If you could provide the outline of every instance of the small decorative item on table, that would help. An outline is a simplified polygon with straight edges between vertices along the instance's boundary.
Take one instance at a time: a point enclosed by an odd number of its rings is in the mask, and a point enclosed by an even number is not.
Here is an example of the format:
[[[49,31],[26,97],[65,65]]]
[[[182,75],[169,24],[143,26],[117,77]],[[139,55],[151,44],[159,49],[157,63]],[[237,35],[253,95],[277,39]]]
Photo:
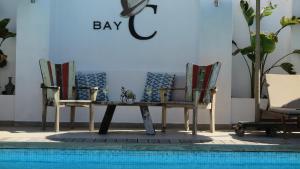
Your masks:
[[[5,85],[5,91],[2,92],[3,95],[13,95],[15,90],[15,86],[12,82],[12,78],[14,77],[8,77],[9,81],[7,85]]]
[[[125,88],[126,87],[121,87],[121,93],[120,98],[122,103],[126,103],[131,104],[135,102],[136,96],[132,91]]]

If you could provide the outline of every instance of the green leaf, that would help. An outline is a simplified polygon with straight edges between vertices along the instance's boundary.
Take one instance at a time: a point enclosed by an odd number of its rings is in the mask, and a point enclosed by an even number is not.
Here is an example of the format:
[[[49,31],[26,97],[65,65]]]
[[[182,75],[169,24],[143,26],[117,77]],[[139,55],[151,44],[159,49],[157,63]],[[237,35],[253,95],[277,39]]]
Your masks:
[[[253,62],[251,63],[255,63],[255,54],[248,54],[247,57]]]
[[[6,27],[10,21],[11,20],[7,18],[0,21],[0,30],[6,28]]]
[[[294,50],[292,53],[296,54],[300,54],[300,49],[296,49],[298,50]]]
[[[271,53],[275,50],[276,46],[276,44],[278,41],[277,37],[274,33],[266,34],[262,33],[260,34],[262,54]],[[256,36],[257,35],[253,34],[251,36],[251,43],[253,48],[255,49],[256,43]]]
[[[251,47],[253,46],[248,46],[248,47],[241,49],[241,54],[243,55],[247,55],[251,53],[255,52],[255,48]]]
[[[15,37],[16,35],[17,34],[8,31],[8,29],[4,29],[0,30],[0,38],[5,39],[12,37]]]
[[[233,40],[232,39],[232,44],[236,46],[237,48],[237,43]]]
[[[291,74],[296,74],[296,73],[294,69],[294,65],[290,63],[287,62],[283,63],[279,66],[288,73]]]
[[[255,13],[254,9],[250,6],[249,7],[249,3],[247,1],[243,0],[240,1],[240,6],[242,10],[244,17],[248,25],[249,26],[253,25],[255,17]]]
[[[3,41],[8,38],[13,37],[17,36],[16,35],[15,33],[9,31],[6,27],[10,21],[10,19],[4,19],[0,21],[0,38],[2,38],[2,42]]]
[[[277,7],[277,5],[272,5],[272,2],[269,2],[268,6],[264,7],[261,12],[260,19],[262,19],[267,16],[269,16],[273,13],[273,9],[274,11]]]
[[[281,18],[280,23],[282,27],[286,27],[287,26],[300,24],[300,20],[299,16],[298,18],[294,16],[290,18],[291,17],[287,17],[285,16]]]
[[[235,50],[232,54],[234,56],[236,56],[239,52],[240,54],[240,49]]]

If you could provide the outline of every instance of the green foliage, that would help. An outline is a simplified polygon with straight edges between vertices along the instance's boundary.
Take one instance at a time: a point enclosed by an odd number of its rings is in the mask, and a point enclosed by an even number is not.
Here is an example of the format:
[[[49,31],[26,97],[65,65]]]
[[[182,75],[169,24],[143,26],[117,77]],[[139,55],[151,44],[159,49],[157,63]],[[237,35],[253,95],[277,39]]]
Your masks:
[[[0,23],[0,38],[2,39],[0,45],[1,46],[6,39],[13,37],[17,36],[16,35],[15,33],[11,32],[6,28],[10,21],[10,19],[6,19],[8,18],[1,20]]]
[[[247,23],[248,23],[248,27],[249,26],[253,25],[255,17],[255,12],[253,8],[254,7],[251,7],[247,1],[243,0],[240,1],[240,6],[243,12],[243,14]]]
[[[285,17],[285,16],[281,18],[280,23],[282,27],[284,27],[294,25],[300,24],[300,20],[299,16],[298,18],[294,16],[290,18],[289,17]]]
[[[16,35],[15,33],[11,32],[6,28],[10,21],[10,19],[4,19],[0,21],[0,47],[1,47],[5,40],[12,37],[15,37]],[[7,57],[0,48],[0,67],[2,67],[6,66],[7,62]]]
[[[295,72],[293,64],[286,62],[284,64],[283,62],[280,66],[280,67],[290,74],[296,74],[296,72]]]
[[[300,50],[294,50],[293,53],[295,54],[299,54],[300,56]]]
[[[300,24],[300,17],[287,17],[285,16],[280,19],[281,28],[275,32],[265,33],[260,33],[261,45],[261,70],[262,68],[261,75],[261,82],[260,87],[262,91],[265,81],[265,75],[275,68],[281,68],[289,74],[296,74],[293,64],[288,62],[282,62],[285,58],[289,56],[293,56],[293,54],[300,55],[300,49],[295,50],[281,57],[277,60],[269,67],[265,66],[268,59],[275,50],[278,42],[278,35],[284,28],[288,26]],[[248,25],[250,45],[243,48],[239,48],[236,42],[232,41],[233,45],[237,48],[232,54],[234,56],[241,54],[244,60],[249,72],[249,76],[251,81],[251,96],[254,97],[254,92],[253,94],[254,88],[253,80],[254,68],[255,62],[256,34],[250,31],[255,19],[256,15],[254,8],[250,6],[246,0],[241,0],[240,5],[244,18]],[[264,7],[260,15],[260,19],[263,19],[264,17],[271,16],[274,11],[277,7],[277,5],[273,5],[270,1],[266,7]]]
[[[268,6],[267,6],[262,9],[260,19],[264,18],[264,17],[272,15],[273,11],[277,8],[277,5],[273,5],[271,4],[273,3],[269,2]]]

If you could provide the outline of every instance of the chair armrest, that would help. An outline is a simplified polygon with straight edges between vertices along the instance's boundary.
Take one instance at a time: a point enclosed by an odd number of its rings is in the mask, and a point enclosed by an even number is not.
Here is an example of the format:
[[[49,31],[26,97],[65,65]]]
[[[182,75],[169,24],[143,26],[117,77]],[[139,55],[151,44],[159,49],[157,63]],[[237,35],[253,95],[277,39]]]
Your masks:
[[[215,88],[211,88],[210,90],[212,93],[216,93],[218,90],[216,87]]]
[[[97,95],[99,90],[103,90],[104,89],[99,89],[99,87],[93,87],[83,86],[77,87],[79,86],[72,88],[74,89],[89,90],[90,92],[90,100],[92,101],[96,101]]]
[[[98,87],[90,87],[89,91],[90,89],[90,100],[92,101],[96,101],[98,92],[99,91]]]
[[[53,94],[53,99],[54,99],[53,101],[55,105],[59,105],[60,97],[60,87],[58,86],[47,86],[43,84],[41,84],[41,88],[43,89],[43,100],[44,104],[48,104],[46,103],[50,100],[47,100],[47,92],[48,94],[47,90],[52,90]]]
[[[41,84],[41,88],[44,89],[50,89],[54,90],[58,90],[61,88],[58,86],[47,86],[43,84]]]
[[[101,90],[97,87],[91,87],[82,86],[78,87],[73,87],[76,89],[81,89],[94,90]]]
[[[186,88],[162,88],[159,90],[186,90]]]

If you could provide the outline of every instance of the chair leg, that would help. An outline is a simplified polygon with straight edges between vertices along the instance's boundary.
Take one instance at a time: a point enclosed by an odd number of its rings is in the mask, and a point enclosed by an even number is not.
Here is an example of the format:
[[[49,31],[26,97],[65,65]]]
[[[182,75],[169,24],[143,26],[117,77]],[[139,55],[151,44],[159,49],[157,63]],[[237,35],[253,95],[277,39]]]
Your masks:
[[[162,132],[166,132],[167,124],[167,110],[166,106],[162,106],[162,130],[161,128]]]
[[[71,129],[74,129],[74,125],[75,117],[76,107],[75,106],[71,106],[70,117]]]
[[[45,104],[43,104],[42,120],[42,130],[46,130],[47,116],[47,105]]]
[[[214,104],[210,110],[210,132],[213,133],[215,132],[215,107]]]
[[[197,135],[197,131],[198,119],[198,108],[196,105],[193,109],[193,129],[192,133],[193,135]]]
[[[188,108],[184,108],[184,121],[185,125],[184,126],[186,131],[189,131],[189,112]]]
[[[216,110],[215,112],[216,108],[215,109],[216,101],[216,91],[213,91],[212,94],[211,98],[212,97],[211,105],[210,114],[210,129],[211,133],[214,133],[215,131],[215,114]]]
[[[90,116],[89,119],[90,117],[89,122],[89,130],[92,131],[94,130],[94,112],[92,104],[90,104],[89,107],[89,112]]]
[[[59,132],[59,128],[60,118],[60,109],[59,105],[56,105],[55,108],[56,112],[55,113],[55,131],[58,132]]]

